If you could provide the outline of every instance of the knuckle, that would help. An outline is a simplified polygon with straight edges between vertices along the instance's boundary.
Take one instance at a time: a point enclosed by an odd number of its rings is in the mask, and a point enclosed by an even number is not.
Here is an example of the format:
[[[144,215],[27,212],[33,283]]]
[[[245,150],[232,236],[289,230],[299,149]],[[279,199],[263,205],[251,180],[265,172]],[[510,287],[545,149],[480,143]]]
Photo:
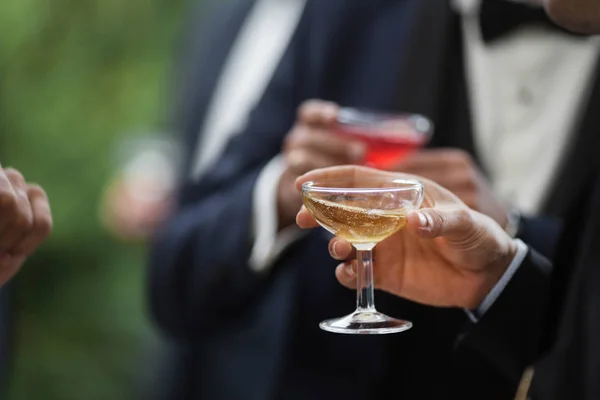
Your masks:
[[[461,166],[462,167],[466,167],[471,165],[472,161],[470,154],[464,150],[460,149],[453,149],[449,151],[448,156],[451,162],[452,162]]]
[[[430,226],[432,226],[432,230],[435,236],[439,236],[443,234],[447,224],[447,218],[445,214],[441,212],[435,212],[426,215],[426,217],[430,218]]]
[[[290,134],[286,136],[285,140],[285,144],[290,148],[294,148],[302,146],[306,140],[307,132],[306,128],[302,126],[296,125],[290,133]]]
[[[28,190],[30,194],[35,195],[39,195],[43,197],[47,198],[47,194],[46,192],[39,184],[31,183],[32,184],[28,184]]]
[[[298,151],[305,147],[305,141],[300,134],[294,134],[292,135],[291,135],[285,140],[284,145],[284,152],[289,153],[293,152]]]
[[[464,227],[462,228],[469,229],[474,223],[474,216],[472,211],[466,208],[460,208],[455,211],[455,217],[459,222],[459,226]]]
[[[289,152],[286,156],[285,161],[289,169],[298,174],[303,174],[307,168],[306,165],[309,161],[309,157],[305,154],[304,150],[296,149]]]
[[[476,192],[478,188],[477,177],[472,173],[468,173],[464,175],[463,180],[463,186],[467,191],[472,192]]]
[[[299,106],[298,111],[297,117],[301,120],[305,118],[316,111],[322,105],[322,101],[315,99],[310,99],[305,101]]]
[[[9,190],[6,188],[2,188],[0,191],[0,209],[7,211],[14,211],[17,207],[17,200],[13,191]]]
[[[300,121],[305,122],[309,122],[318,123],[322,118],[334,115],[337,111],[339,107],[335,103],[328,101],[316,99],[311,99],[302,103],[298,109],[297,118]]]
[[[455,211],[455,212],[456,217],[461,221],[469,222],[472,218],[472,215],[470,211],[464,208],[460,208]]]
[[[5,174],[8,178],[12,180],[14,179],[18,180],[23,181],[25,180],[23,175],[18,170],[9,167],[9,168],[4,169]]]
[[[40,216],[35,220],[33,228],[36,234],[42,237],[46,237],[50,235],[53,229],[53,222],[51,217],[48,213],[44,215]]]
[[[13,226],[16,230],[23,231],[28,231],[33,228],[34,223],[32,215],[29,213],[19,213],[19,215],[15,218],[13,222]]]
[[[294,148],[295,139],[294,136],[294,132],[292,131],[291,133],[284,138],[283,145],[283,149],[285,153],[289,152],[290,151]]]

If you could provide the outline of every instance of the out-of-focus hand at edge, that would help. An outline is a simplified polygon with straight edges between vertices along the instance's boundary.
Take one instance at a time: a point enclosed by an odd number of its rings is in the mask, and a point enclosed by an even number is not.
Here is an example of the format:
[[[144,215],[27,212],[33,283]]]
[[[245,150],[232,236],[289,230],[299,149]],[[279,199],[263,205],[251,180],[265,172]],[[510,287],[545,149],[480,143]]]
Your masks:
[[[11,168],[4,169],[0,168],[0,286],[4,285],[18,273],[27,258],[31,256],[50,234],[53,228],[53,220],[49,202],[46,193],[42,187],[36,184],[28,183],[20,172]]]

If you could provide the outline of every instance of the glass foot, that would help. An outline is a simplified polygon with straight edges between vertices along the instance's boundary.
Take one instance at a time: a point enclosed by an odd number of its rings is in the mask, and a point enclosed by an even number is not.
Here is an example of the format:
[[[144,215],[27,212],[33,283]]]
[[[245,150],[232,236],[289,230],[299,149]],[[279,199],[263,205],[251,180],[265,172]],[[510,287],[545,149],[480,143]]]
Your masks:
[[[412,327],[412,323],[408,321],[396,319],[385,315],[376,311],[357,311],[342,318],[327,320],[320,323],[320,328],[326,331],[344,334],[386,334],[397,333],[405,331]]]

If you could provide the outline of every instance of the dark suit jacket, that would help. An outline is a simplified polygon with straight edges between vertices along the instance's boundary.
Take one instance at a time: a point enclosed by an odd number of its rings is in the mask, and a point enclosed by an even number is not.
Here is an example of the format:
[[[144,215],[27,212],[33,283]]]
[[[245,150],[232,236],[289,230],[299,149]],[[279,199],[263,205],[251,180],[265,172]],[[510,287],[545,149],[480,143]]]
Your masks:
[[[457,346],[455,362],[457,374],[455,383],[467,398],[484,398],[513,399],[525,367],[534,367],[533,381],[529,390],[529,398],[546,400],[573,399],[583,400],[600,398],[600,283],[600,171],[596,170],[581,173],[586,178],[578,191],[555,262],[555,271],[551,274],[548,262],[532,252],[527,258],[497,301],[477,324],[469,329]]]
[[[190,10],[187,28],[184,32],[180,47],[176,53],[180,55],[173,74],[174,78],[171,84],[174,89],[171,109],[173,131],[179,136],[177,140],[185,144],[183,151],[184,157],[179,179],[184,180],[188,176],[202,123],[206,116],[211,99],[230,51],[246,18],[254,5],[255,0],[203,0]],[[198,377],[201,373],[197,365],[198,353],[197,348],[183,341],[177,335],[164,338],[159,354],[160,367],[152,373],[156,383],[144,390],[145,397],[158,400],[197,399]],[[161,292],[152,289],[150,296],[152,305],[162,301]],[[160,308],[162,312],[169,312],[169,303]],[[156,274],[151,273],[152,281],[156,280]],[[157,284],[152,282],[154,288]]]
[[[295,37],[264,97],[252,114],[244,133],[234,138],[212,170],[198,183],[184,185],[179,210],[158,236],[152,253],[150,272],[152,313],[164,331],[193,349],[198,398],[220,399],[323,398],[368,398],[380,387],[401,387],[406,398],[440,398],[446,389],[452,344],[466,320],[461,310],[432,309],[378,293],[378,308],[392,315],[412,319],[416,326],[411,331],[391,337],[367,338],[325,334],[316,327],[319,320],[352,311],[354,294],[340,288],[333,275],[334,262],[328,257],[325,236],[316,230],[289,248],[268,274],[253,274],[247,262],[251,246],[252,189],[261,170],[280,150],[284,136],[294,122],[298,105],[308,98],[323,98],[350,106],[417,112],[430,116],[438,126],[432,145],[461,147],[474,154],[460,40],[460,24],[447,3],[436,0],[310,0]],[[558,227],[553,222],[541,219],[525,222],[522,234],[543,253],[551,254]],[[181,125],[189,132],[197,132],[201,118],[195,110],[205,108],[205,84],[195,80],[189,86],[192,95]],[[556,216],[561,216],[570,195],[557,190],[548,209]],[[575,145],[572,157],[579,157],[582,145]],[[394,353],[402,354],[403,362],[398,363]],[[589,133],[589,124],[583,126],[582,132]]]

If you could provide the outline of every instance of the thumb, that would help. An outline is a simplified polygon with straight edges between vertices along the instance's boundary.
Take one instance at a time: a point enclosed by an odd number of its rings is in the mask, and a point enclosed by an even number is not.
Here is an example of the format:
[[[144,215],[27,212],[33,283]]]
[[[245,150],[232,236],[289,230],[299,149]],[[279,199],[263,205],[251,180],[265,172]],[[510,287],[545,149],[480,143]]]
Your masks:
[[[429,208],[409,213],[408,218],[408,229],[419,237],[428,238],[444,237],[453,242],[460,242],[472,237],[474,232],[477,231],[475,220],[469,210],[464,208],[440,209]]]
[[[323,125],[328,126],[334,124],[337,120],[339,110],[339,106],[335,103],[327,101],[313,99],[305,101],[298,109],[298,120],[309,125]]]

